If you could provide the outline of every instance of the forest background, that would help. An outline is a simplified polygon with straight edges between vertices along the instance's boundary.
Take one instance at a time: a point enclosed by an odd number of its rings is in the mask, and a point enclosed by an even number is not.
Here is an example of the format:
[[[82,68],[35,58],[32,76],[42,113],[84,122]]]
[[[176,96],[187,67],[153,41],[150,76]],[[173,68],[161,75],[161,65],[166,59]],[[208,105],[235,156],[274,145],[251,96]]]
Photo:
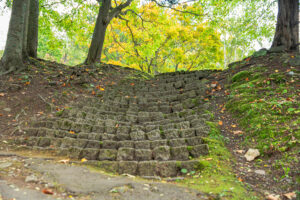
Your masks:
[[[180,3],[171,9],[159,6],[152,1],[133,1],[127,10],[130,10],[122,17],[113,19],[108,27],[106,35],[102,58],[102,62],[125,66],[151,73],[159,73],[180,70],[213,69],[224,69],[228,64],[251,54],[262,47],[269,48],[275,32],[277,9],[277,2],[273,0],[237,1],[197,1],[197,3]],[[79,0],[62,1],[42,0],[40,5],[38,57],[70,65],[75,65],[83,63],[89,48],[100,3],[94,0],[88,0],[83,3]],[[10,11],[2,1],[1,6],[1,32],[0,56],[3,52]],[[190,13],[180,11],[189,9]],[[115,0],[114,5],[119,4]]]

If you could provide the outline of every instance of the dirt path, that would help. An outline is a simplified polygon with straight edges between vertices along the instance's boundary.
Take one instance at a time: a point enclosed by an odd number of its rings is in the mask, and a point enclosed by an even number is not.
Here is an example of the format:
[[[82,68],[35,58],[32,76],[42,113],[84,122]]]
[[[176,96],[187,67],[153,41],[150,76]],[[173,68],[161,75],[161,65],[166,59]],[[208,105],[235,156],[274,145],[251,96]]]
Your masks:
[[[208,199],[209,197],[203,194],[198,191],[180,187],[167,183],[162,183],[158,181],[144,180],[139,179],[133,176],[128,177],[124,176],[112,176],[91,170],[82,166],[77,166],[70,164],[66,164],[58,163],[51,159],[35,158],[24,158],[17,156],[5,156],[6,154],[1,153],[0,162],[1,173],[0,180],[0,192],[3,200],[8,200],[12,199],[21,200],[36,200],[71,199],[86,200],[91,199],[95,200],[124,199],[132,200],[136,199],[155,200],[168,200],[170,199],[179,200]],[[48,192],[52,195],[43,194]]]

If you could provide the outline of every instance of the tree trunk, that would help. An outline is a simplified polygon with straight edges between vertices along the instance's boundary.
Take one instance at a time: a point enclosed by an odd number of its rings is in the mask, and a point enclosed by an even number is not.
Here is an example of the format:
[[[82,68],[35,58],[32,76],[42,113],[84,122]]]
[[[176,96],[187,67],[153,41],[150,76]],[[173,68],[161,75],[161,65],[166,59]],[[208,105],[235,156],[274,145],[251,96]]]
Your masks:
[[[101,60],[101,55],[104,43],[105,35],[106,30],[109,23],[110,22],[109,11],[111,7],[111,0],[102,0],[97,19],[96,24],[94,30],[92,39],[87,58],[86,59],[85,64],[92,64],[96,62],[100,62]]]
[[[24,0],[25,14],[24,18],[23,33],[22,51],[23,62],[27,60],[28,60],[27,45],[28,28],[29,20],[29,12],[30,4],[30,0]]]
[[[3,72],[7,73],[20,69],[24,68],[22,57],[22,48],[24,24],[25,14],[26,3],[22,0],[14,0],[13,2],[10,22],[7,37],[6,44],[1,62],[0,71],[5,71]]]
[[[37,58],[38,37],[38,30],[39,12],[39,0],[30,0],[29,14],[28,33],[29,33],[27,36],[27,50],[28,56],[35,58]]]
[[[282,50],[294,51],[298,50],[299,36],[299,0],[278,0],[278,6],[279,10],[278,13],[276,30],[275,35],[273,41],[272,48],[278,47],[282,47],[284,49]]]

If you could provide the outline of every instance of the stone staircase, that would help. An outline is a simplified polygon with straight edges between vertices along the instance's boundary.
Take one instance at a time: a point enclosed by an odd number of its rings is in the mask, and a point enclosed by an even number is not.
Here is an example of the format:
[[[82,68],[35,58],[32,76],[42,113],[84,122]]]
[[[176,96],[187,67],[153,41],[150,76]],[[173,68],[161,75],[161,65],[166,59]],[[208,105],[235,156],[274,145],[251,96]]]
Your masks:
[[[150,80],[135,80],[122,84],[106,87],[102,97],[90,97],[79,103],[72,105],[62,112],[58,112],[56,117],[33,122],[25,130],[26,135],[20,142],[28,147],[39,150],[53,150],[59,155],[77,159],[85,158],[90,162],[106,170],[122,174],[125,173],[143,176],[155,176],[170,177],[179,175],[182,168],[189,171],[201,169],[201,165],[196,159],[202,155],[208,155],[208,147],[202,140],[210,131],[206,123],[210,116],[204,112],[209,108],[202,100],[205,95],[206,83],[209,71],[196,71],[194,72],[182,72],[161,74]]]

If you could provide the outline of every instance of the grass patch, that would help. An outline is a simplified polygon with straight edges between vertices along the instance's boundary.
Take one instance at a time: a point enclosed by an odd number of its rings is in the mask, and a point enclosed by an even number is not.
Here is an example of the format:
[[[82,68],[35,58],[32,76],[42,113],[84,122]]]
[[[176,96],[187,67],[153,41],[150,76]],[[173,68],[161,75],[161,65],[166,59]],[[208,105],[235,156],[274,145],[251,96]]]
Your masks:
[[[187,176],[185,180],[178,180],[177,182],[182,185],[187,187],[196,189],[206,193],[214,194],[223,199],[242,199],[249,200],[260,199],[253,193],[248,191],[246,187],[235,175],[232,171],[231,163],[234,159],[233,157],[224,144],[224,140],[216,123],[212,122],[207,122],[211,129],[210,133],[208,137],[204,138],[205,143],[207,143],[209,147],[210,151],[210,155],[204,156],[199,159],[199,163],[202,167],[202,170],[199,172],[187,172]]]

